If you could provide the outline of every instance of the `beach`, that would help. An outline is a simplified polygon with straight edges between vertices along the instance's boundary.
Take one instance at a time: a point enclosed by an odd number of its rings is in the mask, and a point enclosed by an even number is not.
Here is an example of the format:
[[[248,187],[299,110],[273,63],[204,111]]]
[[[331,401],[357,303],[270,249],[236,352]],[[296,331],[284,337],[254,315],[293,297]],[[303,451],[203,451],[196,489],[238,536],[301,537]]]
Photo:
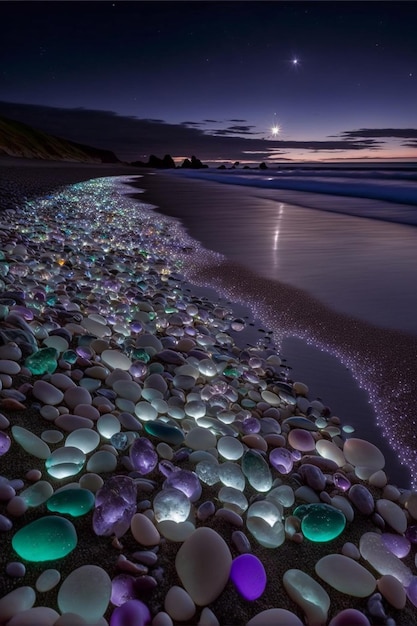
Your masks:
[[[224,236],[215,238],[223,223],[215,220],[204,241],[201,236],[202,215],[236,204],[240,214],[251,210],[252,196],[229,186],[120,167],[20,165],[0,165],[1,236],[11,275],[6,280],[2,333],[22,347],[11,351],[3,337],[2,431],[11,442],[2,458],[2,516],[12,519],[13,529],[4,527],[0,537],[5,564],[22,560],[27,567],[23,576],[1,572],[0,584],[5,594],[23,586],[35,588],[40,573],[48,567],[59,570],[62,581],[44,592],[37,591],[33,604],[64,612],[60,586],[74,569],[92,564],[109,577],[124,576],[122,598],[138,598],[150,611],[153,624],[200,624],[243,625],[263,611],[285,609],[302,623],[327,624],[344,609],[357,609],[373,624],[417,624],[414,604],[408,599],[399,607],[393,599],[398,585],[388,577],[399,575],[405,588],[415,580],[415,543],[410,538],[417,523],[417,511],[407,481],[416,460],[417,448],[409,434],[415,404],[416,342],[412,335],[393,328],[382,328],[331,308],[304,290],[243,267],[236,256],[225,257]],[[108,480],[128,475],[140,493],[134,536],[129,525],[122,534],[92,532],[93,510],[73,520],[79,543],[62,559],[24,561],[12,547],[11,536],[47,513],[46,504],[51,495],[24,507],[25,498],[9,503],[32,484],[49,482],[53,491],[72,483],[96,495]],[[165,598],[174,585],[185,587],[192,598],[192,584],[175,564],[176,555],[192,536],[193,528],[215,530],[214,553],[224,542],[232,560],[246,552],[233,533],[242,531],[266,573],[266,587],[257,599],[244,599],[229,579],[207,604],[213,614],[202,616],[203,602],[171,619],[158,622],[155,616],[166,610]],[[321,390],[311,397],[307,381],[294,380],[290,361],[281,360],[281,345],[293,337],[337,360],[368,395],[357,406],[369,403],[376,414],[372,434],[381,431],[376,448],[365,443],[358,431],[343,430],[345,415],[336,415],[326,396],[326,379]],[[87,421],[78,423],[101,436],[100,443],[84,454],[83,469],[63,477],[47,473],[39,442],[22,444],[10,431],[13,425],[30,431],[56,452],[62,442],[46,432],[76,433],[74,414]],[[180,528],[185,536],[174,540],[158,521],[153,503],[164,479],[181,470],[200,487]],[[343,532],[324,542],[304,537],[294,509],[301,505],[326,505],[344,517]],[[343,579],[337,588],[317,574],[316,564],[327,555],[343,555],[358,564],[358,576],[371,591],[362,595]],[[245,507],[219,496],[220,479],[205,480],[212,457],[220,465],[235,460],[233,472],[245,476]],[[277,528],[261,544],[247,522],[248,510],[258,502],[268,502],[269,512],[277,510]],[[137,457],[98,428],[99,419],[107,414],[114,434],[131,433],[129,443],[148,441],[154,467],[143,469],[143,450]],[[401,559],[386,548],[383,567],[360,542],[365,533],[410,546]],[[56,370],[36,373],[30,369],[30,341],[40,348],[59,345]],[[288,569],[306,573],[306,589],[318,595],[310,603],[282,583]],[[267,462],[271,450],[291,449],[291,470]],[[116,624],[114,606],[124,606],[120,599],[87,623]],[[241,446],[240,457],[218,452],[219,439],[232,439]],[[122,182],[86,182],[60,194],[59,187],[105,176],[127,176]],[[69,401],[65,377],[80,391],[81,402]],[[367,493],[361,499],[350,493],[351,485],[362,485]],[[164,432],[151,427],[159,413],[167,427]],[[0,600],[0,615],[6,625],[10,617]],[[48,623],[71,626],[50,613]],[[224,221],[233,232],[233,218],[224,210]],[[266,474],[266,488],[257,483],[257,472]],[[394,478],[390,477],[390,460],[398,460]],[[317,441],[330,450],[328,454],[316,452]],[[16,613],[31,608],[21,599]],[[35,382],[44,382],[43,391],[34,393]],[[90,463],[97,449],[106,454]],[[262,198],[266,211],[274,200]],[[42,202],[35,198],[44,193],[50,196]],[[342,463],[336,450],[347,452]],[[250,238],[254,223],[245,225]],[[352,438],[351,452],[343,443]],[[268,500],[269,491],[282,489]],[[22,298],[22,284],[29,294]],[[284,540],[277,539],[281,526]]]

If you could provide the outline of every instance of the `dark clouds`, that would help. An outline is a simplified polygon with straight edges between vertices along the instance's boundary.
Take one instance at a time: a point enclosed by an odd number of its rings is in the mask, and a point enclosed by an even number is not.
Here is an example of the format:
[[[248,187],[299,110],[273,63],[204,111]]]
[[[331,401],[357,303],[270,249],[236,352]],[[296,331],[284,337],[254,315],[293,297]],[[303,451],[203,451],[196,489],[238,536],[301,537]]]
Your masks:
[[[103,111],[80,108],[70,109],[0,102],[0,115],[26,123],[47,133],[96,147],[112,150],[122,159],[129,161],[145,158],[152,153],[161,156],[168,153],[175,157],[181,157],[194,154],[204,161],[231,160],[243,160],[247,159],[260,160],[277,157],[291,157],[291,150],[315,153],[352,150],[356,152],[374,150],[375,154],[384,144],[382,139],[386,137],[417,138],[417,130],[409,129],[363,129],[355,131],[345,131],[340,138],[331,138],[327,140],[266,140],[252,136],[253,125],[236,123],[223,129],[204,130],[204,124],[200,127],[201,122],[186,121],[181,124],[169,124],[159,119],[142,119],[118,115],[111,111]],[[412,141],[407,144],[415,148],[416,142]]]

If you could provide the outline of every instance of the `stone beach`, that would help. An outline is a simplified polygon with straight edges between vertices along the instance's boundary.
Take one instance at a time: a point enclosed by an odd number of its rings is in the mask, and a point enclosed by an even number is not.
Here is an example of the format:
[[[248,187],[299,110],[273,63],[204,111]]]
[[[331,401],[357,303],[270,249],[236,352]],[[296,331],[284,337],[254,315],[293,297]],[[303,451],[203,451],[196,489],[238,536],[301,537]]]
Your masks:
[[[208,263],[224,270],[224,258],[195,244],[176,221],[131,198],[132,168],[62,167],[32,164],[25,167],[0,164],[0,519],[0,624],[7,626],[96,624],[101,626],[240,625],[407,626],[417,623],[417,492],[391,482],[384,454],[373,444],[358,437],[324,403],[310,396],[306,383],[292,379],[274,344],[274,335],[255,320],[238,315],[234,304],[220,295],[208,298],[201,288]]]

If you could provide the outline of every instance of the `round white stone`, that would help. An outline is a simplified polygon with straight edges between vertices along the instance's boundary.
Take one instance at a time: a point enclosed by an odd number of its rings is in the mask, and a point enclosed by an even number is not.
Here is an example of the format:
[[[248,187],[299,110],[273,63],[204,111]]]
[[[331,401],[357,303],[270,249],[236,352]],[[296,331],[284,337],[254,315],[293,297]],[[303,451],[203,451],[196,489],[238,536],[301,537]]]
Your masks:
[[[93,565],[84,565],[72,571],[69,575],[63,582],[59,590],[57,600],[59,609],[61,613],[70,612],[76,609],[77,613],[86,620],[87,623],[96,623],[104,614],[107,609],[110,600],[112,587],[110,578],[103,568]]]

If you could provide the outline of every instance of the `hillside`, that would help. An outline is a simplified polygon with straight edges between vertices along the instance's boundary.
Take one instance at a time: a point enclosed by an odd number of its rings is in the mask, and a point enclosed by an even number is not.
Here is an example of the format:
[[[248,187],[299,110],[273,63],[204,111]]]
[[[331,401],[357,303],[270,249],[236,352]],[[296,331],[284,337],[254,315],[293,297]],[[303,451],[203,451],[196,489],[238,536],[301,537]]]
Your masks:
[[[60,161],[99,163],[119,163],[120,161],[113,152],[83,145],[44,133],[20,122],[0,117],[0,155]]]

